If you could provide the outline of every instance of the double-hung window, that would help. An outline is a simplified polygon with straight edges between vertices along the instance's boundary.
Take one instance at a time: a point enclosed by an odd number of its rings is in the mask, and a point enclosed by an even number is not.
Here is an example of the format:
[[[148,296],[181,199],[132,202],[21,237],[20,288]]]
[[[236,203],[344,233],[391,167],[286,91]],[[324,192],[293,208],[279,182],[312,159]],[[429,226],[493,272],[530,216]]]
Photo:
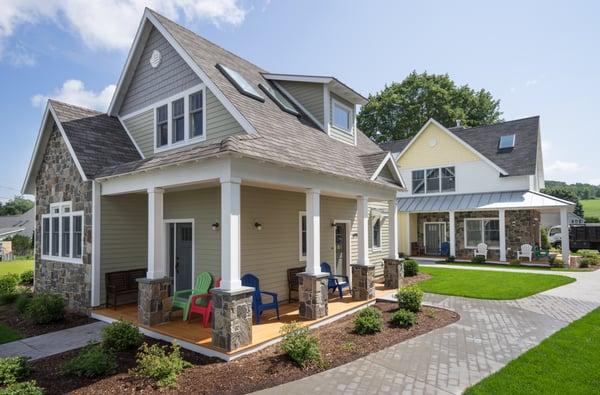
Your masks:
[[[412,171],[412,193],[415,194],[449,192],[454,192],[456,187],[455,168],[453,167],[444,167],[440,168],[434,168],[422,170],[416,170]]]
[[[307,218],[305,212],[300,212],[299,215],[299,260],[302,261],[306,260],[307,252]]]
[[[500,231],[498,219],[480,218],[469,218],[465,220],[465,248],[476,248],[479,243],[485,243],[490,248],[494,249],[499,247]]]
[[[156,128],[157,134],[156,139],[157,143],[157,147],[161,147],[168,144],[168,105],[164,105],[156,108]]]
[[[349,133],[352,133],[352,110],[348,107],[340,103],[335,100],[332,100],[332,120],[333,126],[342,130]]]
[[[203,92],[201,91],[193,94],[189,96],[189,122],[190,138],[198,137],[203,135],[204,131],[203,116]]]
[[[374,218],[372,224],[372,247],[375,251],[381,248],[381,218]]]
[[[184,102],[184,98],[182,98],[172,102],[172,142],[175,143],[184,140],[185,136],[185,123]]]
[[[42,259],[74,263],[81,263],[82,252],[83,248],[83,211],[73,212],[71,202],[51,203],[49,214],[42,215]]]

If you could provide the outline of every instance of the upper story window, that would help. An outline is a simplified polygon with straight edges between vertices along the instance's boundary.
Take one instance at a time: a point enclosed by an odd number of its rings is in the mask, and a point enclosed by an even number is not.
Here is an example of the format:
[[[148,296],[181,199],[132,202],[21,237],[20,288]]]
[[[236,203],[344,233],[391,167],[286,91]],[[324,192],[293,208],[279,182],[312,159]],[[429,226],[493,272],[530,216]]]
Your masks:
[[[444,167],[442,168],[436,168],[412,171],[412,193],[415,194],[429,193],[450,192],[454,192],[456,187],[455,168],[453,167]]]
[[[159,151],[197,141],[201,141],[205,139],[205,135],[206,113],[205,109],[206,97],[205,89],[202,85],[183,92],[179,97],[174,97],[160,104],[155,110],[155,127],[156,131],[155,136],[155,151]]]
[[[74,263],[82,263],[83,239],[83,211],[73,212],[71,202],[51,203],[49,214],[42,215],[42,259]]]
[[[332,100],[332,112],[333,110],[332,118],[332,122],[335,127],[343,130],[347,132],[351,133],[352,125],[352,109],[335,100]]]

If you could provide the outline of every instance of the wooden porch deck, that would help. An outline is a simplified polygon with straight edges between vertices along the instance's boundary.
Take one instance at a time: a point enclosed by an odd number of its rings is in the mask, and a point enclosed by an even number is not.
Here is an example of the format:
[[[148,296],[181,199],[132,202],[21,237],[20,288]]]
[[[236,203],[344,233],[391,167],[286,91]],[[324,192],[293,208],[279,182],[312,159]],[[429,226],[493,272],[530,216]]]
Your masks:
[[[211,327],[204,328],[200,322],[199,316],[194,316],[191,321],[186,322],[181,319],[181,310],[175,312],[169,322],[149,327],[139,324],[137,313],[137,304],[130,304],[121,306],[116,309],[108,308],[102,308],[94,310],[92,316],[98,319],[108,321],[122,319],[132,322],[139,327],[166,337],[181,340],[201,348],[193,351],[202,352],[202,348],[224,354],[230,357],[234,357],[238,354],[242,354],[254,348],[258,349],[281,336],[280,331],[284,324],[296,321],[303,326],[312,326],[316,324],[337,319],[355,311],[361,307],[374,302],[376,300],[364,301],[354,301],[348,293],[342,298],[330,296],[328,305],[329,315],[317,320],[302,320],[299,316],[299,303],[280,304],[280,320],[277,319],[274,311],[265,312],[261,317],[261,324],[252,324],[252,343],[228,353],[211,345]],[[376,297],[392,291],[384,289],[382,284],[376,284]],[[187,348],[183,343],[182,347]],[[209,352],[208,355],[215,354]]]

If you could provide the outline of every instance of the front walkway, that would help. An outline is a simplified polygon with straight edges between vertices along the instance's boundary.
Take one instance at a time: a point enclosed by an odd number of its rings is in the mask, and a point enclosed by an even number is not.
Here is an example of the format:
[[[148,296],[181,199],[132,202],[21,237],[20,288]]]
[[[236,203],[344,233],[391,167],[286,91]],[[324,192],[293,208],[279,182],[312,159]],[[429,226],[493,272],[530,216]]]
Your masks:
[[[264,391],[268,393],[305,394],[308,388],[313,393],[406,393],[457,394],[499,369],[561,328],[581,317],[600,305],[600,272],[543,272],[532,270],[514,270],[518,272],[534,272],[538,274],[560,274],[577,278],[576,282],[519,300],[505,301],[481,300],[450,296],[427,294],[425,298],[426,304],[453,310],[461,315],[460,320],[448,326],[398,344],[345,365],[293,382]],[[490,268],[485,270],[511,270]]]

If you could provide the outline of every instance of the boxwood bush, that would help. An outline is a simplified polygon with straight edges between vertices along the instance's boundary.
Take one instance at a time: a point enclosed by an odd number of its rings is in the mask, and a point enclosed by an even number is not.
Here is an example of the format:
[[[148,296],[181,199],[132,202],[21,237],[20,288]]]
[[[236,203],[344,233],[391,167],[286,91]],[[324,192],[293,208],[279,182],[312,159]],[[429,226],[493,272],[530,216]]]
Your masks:
[[[176,387],[177,383],[177,377],[187,368],[193,366],[183,359],[181,353],[180,348],[174,341],[169,352],[167,346],[160,346],[159,344],[149,345],[146,343],[142,344],[136,357],[137,366],[130,371],[133,375],[149,378],[155,380],[156,384],[159,388],[168,387]]]
[[[24,315],[27,314],[28,309],[32,299],[32,294],[29,292],[21,292],[17,297],[15,303],[16,308],[19,313]]]
[[[392,316],[391,320],[392,324],[402,328],[406,328],[411,326],[415,323],[417,318],[416,314],[411,311],[404,309],[398,309]]]
[[[12,273],[8,273],[0,276],[0,304],[12,303],[16,299],[17,295],[17,286],[20,281],[19,275]]]
[[[423,291],[415,284],[405,287],[399,289],[396,295],[399,305],[400,309],[405,309],[415,313],[421,311],[421,305],[423,297]]]
[[[20,284],[25,285],[33,285],[34,278],[34,274],[33,270],[26,270],[20,274]]]
[[[104,328],[102,332],[102,346],[106,349],[118,352],[137,348],[142,344],[143,336],[135,325],[126,321],[120,320],[112,323]]]
[[[104,349],[99,345],[95,344],[85,348],[76,356],[66,363],[63,367],[63,373],[69,375],[80,377],[89,378],[99,377],[116,371],[118,365],[116,356],[112,351]]]
[[[354,332],[361,335],[367,334],[371,334],[379,332],[383,329],[383,323],[382,314],[380,310],[376,308],[371,306],[359,311],[354,321]]]
[[[29,358],[25,357],[6,357],[4,358],[0,358],[0,385],[7,385],[18,381],[26,377],[30,374]]]
[[[474,256],[471,260],[472,263],[477,264],[483,264],[486,262],[486,258],[485,257],[481,255],[476,255],[478,256]]]
[[[35,324],[45,324],[60,321],[64,318],[65,308],[65,301],[61,295],[48,293],[35,295],[31,300],[27,309],[27,315]]]
[[[291,323],[284,325],[281,329],[282,340],[280,344],[281,350],[294,362],[301,367],[305,367],[309,363],[320,363],[322,359],[319,344],[318,338],[310,333],[308,328],[302,328],[297,322],[291,322]]]
[[[412,277],[417,275],[419,271],[419,266],[417,262],[417,261],[410,259],[404,261],[404,276],[407,277]]]
[[[0,390],[0,395],[44,395],[44,390],[37,386],[37,382],[34,380],[27,381],[18,383],[12,383],[1,389]]]

